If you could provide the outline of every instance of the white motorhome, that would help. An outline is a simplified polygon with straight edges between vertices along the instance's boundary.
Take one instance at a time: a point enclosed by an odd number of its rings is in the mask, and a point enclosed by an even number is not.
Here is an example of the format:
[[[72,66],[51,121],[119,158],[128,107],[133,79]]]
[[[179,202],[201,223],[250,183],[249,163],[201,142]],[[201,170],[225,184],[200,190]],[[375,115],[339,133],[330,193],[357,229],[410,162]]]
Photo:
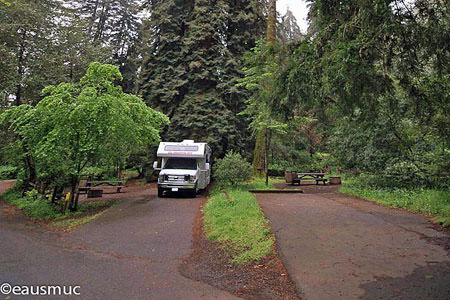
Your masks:
[[[157,157],[162,159],[161,168],[158,168],[158,162],[154,161],[153,168],[160,171],[158,182],[158,197],[163,197],[165,192],[189,192],[194,198],[198,191],[206,188],[210,182],[211,172],[210,159],[211,161],[211,148],[205,143],[196,143],[192,140],[185,140],[181,142],[160,142],[157,152]]]

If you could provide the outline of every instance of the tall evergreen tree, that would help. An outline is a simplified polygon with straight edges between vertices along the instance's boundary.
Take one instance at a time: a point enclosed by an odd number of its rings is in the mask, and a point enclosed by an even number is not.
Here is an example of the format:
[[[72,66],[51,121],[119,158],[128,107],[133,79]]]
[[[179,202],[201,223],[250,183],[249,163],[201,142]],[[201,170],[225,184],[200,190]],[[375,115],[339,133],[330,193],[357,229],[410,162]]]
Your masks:
[[[58,14],[58,2],[51,0],[35,1],[17,0],[8,5],[0,4],[0,52],[2,56],[0,63],[0,89],[8,98],[13,97],[15,106],[27,102],[34,102],[39,96],[39,90],[44,86],[52,82],[52,71],[55,64],[54,56],[55,52],[55,48],[53,40],[57,35],[57,26],[56,21]]]
[[[120,0],[120,5],[117,10],[117,14],[112,22],[113,26],[113,29],[111,33],[111,43],[113,47],[113,61],[119,68],[124,77],[122,84],[121,84],[125,92],[129,93],[135,90],[137,82],[137,76],[139,65],[139,50],[141,46],[142,39],[141,32],[142,23],[139,14],[142,10],[139,1]]]
[[[187,92],[188,88],[187,74],[188,68],[185,57],[187,53],[184,42],[187,34],[188,24],[193,6],[193,1],[177,0],[166,0],[164,1],[151,1],[148,3],[151,17],[145,24],[146,32],[146,40],[144,41],[145,57],[143,62],[141,76],[139,82],[139,89],[145,101],[154,107],[158,108],[171,118],[175,109],[181,102]]]
[[[71,0],[71,5],[75,10],[78,18],[83,20],[85,24],[83,27],[90,38],[92,44],[101,48],[107,48],[110,52],[110,61],[119,67],[125,78],[121,84],[125,92],[132,92],[136,83],[136,76],[138,67],[136,59],[139,54],[137,52],[140,47],[140,39],[141,19],[140,14],[142,10],[141,1],[137,0]]]
[[[225,13],[227,9],[225,1],[196,0],[193,11],[193,17],[189,25],[189,33],[185,41],[185,45],[187,53],[188,68],[187,79],[189,83],[189,90],[181,104],[175,111],[173,121],[175,125],[169,128],[168,137],[177,140],[185,138],[196,138],[210,143],[216,155],[221,155],[227,150],[229,142],[234,140],[236,136],[236,130],[232,123],[232,114],[227,108],[218,91],[217,87],[221,80],[227,61],[231,58],[231,54],[226,47],[221,33],[224,31],[227,17]]]
[[[85,29],[88,25],[88,20],[77,17],[78,11],[71,7],[65,7],[62,17],[63,21],[59,24],[58,33],[58,37],[54,39],[54,43],[58,45],[56,58],[59,66],[57,70],[60,78],[59,82],[68,82],[75,83],[79,81],[84,74],[90,63],[94,61],[102,62],[111,61],[111,57],[108,47],[103,47],[93,44],[90,36]]]
[[[219,86],[220,91],[227,103],[227,105],[234,113],[238,113],[243,110],[245,100],[247,96],[244,90],[236,87],[237,80],[243,76],[242,67],[242,56],[248,51],[256,46],[256,41],[263,36],[266,25],[266,20],[264,14],[265,1],[257,0],[235,0],[233,1],[228,1],[228,10],[225,30],[223,34],[224,35],[227,49],[231,55],[227,60],[224,69],[223,79]]]
[[[236,129],[240,134],[231,146],[235,150],[239,151],[253,147],[253,140],[248,138],[251,134],[248,128],[248,122],[247,118],[239,114],[245,109],[245,101],[248,97],[246,89],[236,87],[240,78],[244,77],[242,59],[244,54],[256,46],[256,41],[261,38],[264,34],[266,26],[266,19],[264,15],[266,1],[262,0],[236,0],[228,2],[227,22],[224,33],[226,47],[231,55],[225,63],[224,69],[220,83],[218,85],[218,89],[227,106],[233,113],[233,122]]]
[[[173,119],[167,134],[167,138],[179,140],[185,138],[194,137],[210,141],[219,156],[231,148],[242,148],[245,134],[238,135],[237,132],[244,132],[247,126],[242,117],[236,116],[244,109],[245,91],[236,87],[237,79],[242,77],[241,66],[242,55],[252,47],[264,28],[263,3],[259,0],[239,0],[234,1],[212,0],[182,1],[170,0],[168,1],[149,1],[151,16],[147,26],[146,56],[143,66],[140,83],[140,90],[147,102],[157,107]],[[220,124],[221,131],[205,130],[213,124]]]
[[[286,44],[290,42],[297,42],[301,41],[304,37],[303,33],[302,33],[297,21],[291,10],[288,9],[285,15],[282,17],[280,26],[279,35],[280,39],[283,44]]]

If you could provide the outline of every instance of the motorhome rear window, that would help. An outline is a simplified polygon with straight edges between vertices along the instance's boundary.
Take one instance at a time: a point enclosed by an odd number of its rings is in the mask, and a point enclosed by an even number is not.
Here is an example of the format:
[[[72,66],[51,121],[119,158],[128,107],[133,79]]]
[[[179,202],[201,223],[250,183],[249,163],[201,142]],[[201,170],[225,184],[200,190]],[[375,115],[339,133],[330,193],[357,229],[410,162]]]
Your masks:
[[[164,149],[166,150],[164,151],[188,151],[193,152],[198,151],[198,146],[191,146],[173,145],[166,145]]]

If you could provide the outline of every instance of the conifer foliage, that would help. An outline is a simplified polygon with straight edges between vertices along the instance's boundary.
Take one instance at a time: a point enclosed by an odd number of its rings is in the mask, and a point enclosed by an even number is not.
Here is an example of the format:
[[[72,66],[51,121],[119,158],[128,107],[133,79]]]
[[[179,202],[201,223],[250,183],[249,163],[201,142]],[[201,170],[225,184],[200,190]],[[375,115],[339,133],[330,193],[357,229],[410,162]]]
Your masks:
[[[140,0],[72,0],[67,2],[67,6],[74,10],[75,16],[85,22],[83,26],[89,37],[90,42],[97,47],[102,47],[106,49],[112,62],[119,67],[125,79],[122,83],[123,88],[127,93],[133,91],[135,85],[137,69],[137,50],[140,45],[141,16],[143,9]]]
[[[151,18],[145,22],[145,31],[147,34],[144,44],[145,50],[145,58],[142,67],[142,71],[140,81],[140,92],[148,104],[161,110],[171,117],[173,116],[174,108],[178,106],[186,93],[187,89],[187,81],[186,77],[187,69],[187,65],[185,59],[187,53],[184,44],[188,26],[189,17],[192,11],[193,5],[193,1],[176,0],[167,0],[163,1],[151,1],[148,5],[151,14]]]
[[[150,1],[151,19],[147,24],[149,34],[145,45],[147,57],[143,65],[140,83],[140,91],[144,99],[151,105],[160,109],[173,120],[166,134],[166,138],[173,140],[180,140],[188,138],[210,142],[216,155],[220,156],[230,149],[240,147],[246,142],[244,136],[237,133],[245,131],[247,126],[239,114],[244,108],[246,95],[244,91],[236,86],[238,78],[242,77],[241,58],[245,51],[253,47],[265,28],[262,1],[251,0],[235,1],[213,0],[195,0],[188,1],[169,0],[165,1]]]

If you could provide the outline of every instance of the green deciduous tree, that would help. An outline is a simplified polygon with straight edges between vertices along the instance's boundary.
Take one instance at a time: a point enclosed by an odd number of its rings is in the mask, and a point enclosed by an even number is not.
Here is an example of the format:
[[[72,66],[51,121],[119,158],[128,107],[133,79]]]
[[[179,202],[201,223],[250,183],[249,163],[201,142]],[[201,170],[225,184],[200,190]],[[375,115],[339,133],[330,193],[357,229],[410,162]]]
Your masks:
[[[159,141],[159,131],[163,125],[169,123],[167,117],[147,107],[139,97],[124,93],[121,87],[115,85],[115,81],[123,79],[117,67],[93,62],[89,67],[86,74],[80,81],[79,87],[68,83],[63,83],[56,86],[48,86],[43,91],[45,98],[34,107],[24,105],[8,110],[2,115],[2,119],[10,124],[10,128],[21,138],[21,142],[27,147],[28,153],[35,160],[38,180],[45,180],[49,177],[66,176],[70,179],[72,193],[70,206],[72,210],[77,210],[77,200],[75,196],[81,173],[85,167],[106,164],[126,159],[133,149],[154,144]]]

